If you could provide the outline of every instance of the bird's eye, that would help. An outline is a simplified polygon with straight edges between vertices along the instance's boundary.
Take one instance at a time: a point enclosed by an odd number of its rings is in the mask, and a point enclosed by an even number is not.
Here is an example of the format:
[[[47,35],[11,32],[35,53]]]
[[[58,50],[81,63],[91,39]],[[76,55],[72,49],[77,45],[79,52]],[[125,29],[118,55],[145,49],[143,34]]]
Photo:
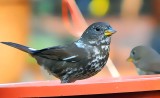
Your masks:
[[[135,51],[133,51],[132,54],[135,55]]]
[[[110,26],[109,24],[109,28],[113,28]]]
[[[100,28],[96,28],[96,31],[100,31]]]

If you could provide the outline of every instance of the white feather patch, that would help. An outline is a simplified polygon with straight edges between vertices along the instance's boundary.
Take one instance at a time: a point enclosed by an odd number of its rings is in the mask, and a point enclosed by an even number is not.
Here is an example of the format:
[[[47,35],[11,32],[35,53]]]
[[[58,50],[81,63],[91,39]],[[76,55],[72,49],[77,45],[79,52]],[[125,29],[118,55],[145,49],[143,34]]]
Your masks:
[[[32,51],[36,51],[36,49],[32,48],[27,48]]]
[[[81,48],[85,48],[86,45],[80,40],[77,42],[74,43],[78,46],[77,47]]]
[[[63,59],[63,60],[67,60],[72,59],[78,56],[79,55],[74,55],[76,56],[71,56]]]

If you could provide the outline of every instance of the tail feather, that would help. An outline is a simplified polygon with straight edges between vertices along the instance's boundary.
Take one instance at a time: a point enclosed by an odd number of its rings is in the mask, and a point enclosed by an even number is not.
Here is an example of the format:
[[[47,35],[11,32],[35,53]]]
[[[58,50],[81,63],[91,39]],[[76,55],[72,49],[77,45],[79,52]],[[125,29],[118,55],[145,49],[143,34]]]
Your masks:
[[[24,46],[16,43],[10,42],[0,42],[7,45],[18,49],[22,51],[26,52],[30,54],[32,54],[37,50],[26,46]]]

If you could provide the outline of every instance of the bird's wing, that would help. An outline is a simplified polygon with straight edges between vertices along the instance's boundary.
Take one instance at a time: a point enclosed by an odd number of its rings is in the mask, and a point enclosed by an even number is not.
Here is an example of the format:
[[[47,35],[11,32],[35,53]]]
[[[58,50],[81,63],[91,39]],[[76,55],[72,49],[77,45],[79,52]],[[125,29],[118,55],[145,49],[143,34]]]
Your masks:
[[[72,62],[76,62],[80,60],[82,59],[80,58],[84,57],[82,55],[84,51],[81,50],[81,54],[82,53],[81,55],[78,51],[80,50],[76,49],[69,48],[67,47],[57,46],[55,47],[47,48],[40,50],[39,50],[34,54],[33,55],[39,56],[44,58],[49,59],[63,61]]]
[[[156,73],[160,73],[160,58],[155,58],[151,61],[150,59],[149,64],[151,64],[147,66],[150,66],[150,70]]]

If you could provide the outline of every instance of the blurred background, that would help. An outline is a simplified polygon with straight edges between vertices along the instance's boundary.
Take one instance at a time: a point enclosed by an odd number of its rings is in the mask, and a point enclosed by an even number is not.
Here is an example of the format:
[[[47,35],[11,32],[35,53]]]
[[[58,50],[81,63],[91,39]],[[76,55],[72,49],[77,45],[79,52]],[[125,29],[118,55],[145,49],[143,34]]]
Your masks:
[[[70,5],[72,3],[68,3],[67,6],[62,6],[63,0],[4,0],[0,0],[0,41],[10,41],[18,43],[32,47],[38,49],[40,49],[52,46],[61,45],[67,44],[72,42],[79,38],[86,24],[90,25],[94,22],[102,21],[104,22],[108,22],[114,29],[118,31],[112,38],[111,48],[110,53],[110,57],[117,70],[121,77],[126,76],[133,76],[138,75],[133,64],[126,62],[127,57],[129,56],[130,50],[134,47],[138,45],[149,45],[151,46],[160,53],[160,44],[158,45],[160,41],[160,0],[74,0],[67,1],[70,2],[74,2],[76,6]],[[29,81],[36,81],[54,79],[56,78],[44,75],[39,66],[33,58],[22,52],[16,49],[1,44],[0,47],[0,83],[20,82]],[[96,77],[113,77],[106,66]],[[68,19],[71,24],[74,23],[72,28],[69,28],[66,24],[64,19],[66,18],[62,12],[62,9],[68,9]],[[74,17],[74,12],[69,11],[74,8],[75,12],[82,14],[79,17],[85,20],[86,22],[85,24],[82,20],[82,23],[77,22],[77,17],[72,21],[73,15]],[[80,30],[76,29],[78,28],[83,28]]]

